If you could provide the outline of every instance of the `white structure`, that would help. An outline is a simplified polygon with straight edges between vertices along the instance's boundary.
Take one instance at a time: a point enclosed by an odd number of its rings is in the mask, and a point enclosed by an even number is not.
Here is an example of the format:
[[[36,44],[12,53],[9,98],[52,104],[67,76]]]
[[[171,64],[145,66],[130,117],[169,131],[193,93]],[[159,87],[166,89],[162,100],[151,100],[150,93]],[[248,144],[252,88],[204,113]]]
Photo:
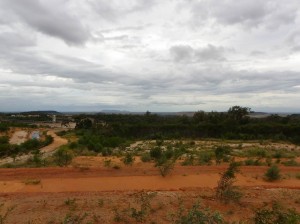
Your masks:
[[[52,118],[52,122],[55,123],[56,123],[56,115],[53,115]]]

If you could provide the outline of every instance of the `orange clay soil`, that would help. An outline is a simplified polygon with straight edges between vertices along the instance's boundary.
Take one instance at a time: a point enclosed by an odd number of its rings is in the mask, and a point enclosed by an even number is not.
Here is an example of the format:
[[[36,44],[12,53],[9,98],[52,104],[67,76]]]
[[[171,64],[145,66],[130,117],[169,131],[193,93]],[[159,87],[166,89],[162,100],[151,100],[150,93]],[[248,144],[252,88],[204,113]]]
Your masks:
[[[176,165],[171,174],[166,177],[160,176],[157,168],[153,167],[153,163],[138,163],[137,165],[129,166],[124,166],[119,169],[109,168],[91,168],[87,167],[69,168],[28,168],[6,169],[0,169],[0,192],[68,192],[91,191],[119,191],[142,190],[177,190],[193,188],[212,188],[216,187],[221,173],[226,169],[227,165],[213,166],[184,166]],[[248,187],[281,188],[300,189],[300,180],[295,177],[300,173],[300,167],[280,167],[284,179],[274,182],[267,182],[263,180],[263,175],[268,167],[249,166],[247,167],[241,167],[241,171],[237,176],[237,180],[236,185]],[[23,184],[27,180],[34,179],[41,181],[35,185]]]
[[[213,210],[219,210],[226,221],[251,220],[254,215],[254,210],[266,204],[270,205],[274,200],[287,207],[294,208],[300,213],[300,180],[295,177],[300,171],[300,167],[280,167],[283,179],[275,182],[267,182],[263,180],[263,176],[268,167],[241,167],[241,171],[237,176],[237,181],[235,185],[239,186],[244,195],[239,203],[222,204],[215,199],[215,188],[222,172],[226,169],[228,165],[212,166],[184,166],[176,165],[170,175],[164,178],[159,175],[158,169],[154,167],[153,163],[142,163],[136,159],[136,163],[131,166],[125,166],[121,164],[118,158],[111,158],[112,166],[117,163],[121,169],[115,169],[111,167],[104,167],[103,161],[109,158],[93,157],[81,157],[74,160],[73,167],[65,168],[32,168],[0,169],[0,204],[4,204],[0,209],[2,217],[7,211],[6,223],[114,223],[119,219],[121,223],[138,223],[132,215],[133,208],[139,211],[141,207],[140,192],[155,192],[155,196],[150,202],[151,208],[145,216],[142,223],[173,223],[181,206],[189,208],[198,201],[205,208],[209,207]],[[81,218],[82,222],[77,221]],[[69,220],[78,220],[73,222]]]

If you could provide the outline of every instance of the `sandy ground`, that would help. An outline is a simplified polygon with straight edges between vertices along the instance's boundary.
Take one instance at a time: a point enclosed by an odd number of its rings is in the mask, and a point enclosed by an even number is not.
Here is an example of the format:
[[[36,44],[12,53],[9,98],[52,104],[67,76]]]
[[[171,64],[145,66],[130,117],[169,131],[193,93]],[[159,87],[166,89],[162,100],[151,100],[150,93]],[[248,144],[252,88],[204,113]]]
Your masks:
[[[24,141],[28,140],[29,133],[27,131],[23,130],[18,130],[20,131],[15,131],[9,141],[10,144],[14,144],[21,145],[19,144],[26,142]]]
[[[62,145],[64,145],[68,143],[68,141],[66,139],[62,138],[61,137],[56,135],[56,133],[52,130],[51,130],[47,132],[47,134],[52,136],[54,140],[53,143],[45,147],[40,149],[41,153],[49,153],[54,151],[59,147]]]

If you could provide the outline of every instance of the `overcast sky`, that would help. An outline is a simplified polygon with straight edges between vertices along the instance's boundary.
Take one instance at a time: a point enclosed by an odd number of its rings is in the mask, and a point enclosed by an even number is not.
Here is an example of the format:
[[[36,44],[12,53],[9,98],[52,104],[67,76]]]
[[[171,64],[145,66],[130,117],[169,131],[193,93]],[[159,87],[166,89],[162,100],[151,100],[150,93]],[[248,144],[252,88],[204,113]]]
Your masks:
[[[65,111],[99,111],[105,109],[115,109],[137,111],[184,111],[210,110],[223,111],[234,105],[249,106],[255,111],[292,112],[300,112],[300,0],[292,0],[132,0],[0,0],[0,111],[52,110]]]

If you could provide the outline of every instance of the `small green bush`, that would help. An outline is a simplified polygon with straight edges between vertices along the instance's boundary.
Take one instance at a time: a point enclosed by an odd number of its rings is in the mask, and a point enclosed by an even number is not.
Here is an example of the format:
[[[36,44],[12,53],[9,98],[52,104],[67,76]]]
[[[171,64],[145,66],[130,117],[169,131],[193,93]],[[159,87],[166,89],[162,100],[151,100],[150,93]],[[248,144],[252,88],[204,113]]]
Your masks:
[[[159,159],[162,155],[162,149],[158,147],[156,147],[150,150],[150,156],[155,159]]]
[[[53,156],[54,158],[54,162],[59,166],[66,166],[70,164],[72,160],[74,155],[73,156],[73,152],[63,147],[60,148],[55,152]]]
[[[273,204],[272,208],[266,208],[264,207],[256,211],[255,214],[254,220],[255,224],[299,224],[300,222],[300,213],[297,212],[293,209],[286,209],[276,204]]]
[[[256,157],[263,158],[268,156],[266,155],[268,155],[266,150],[264,149],[258,148],[254,148],[252,149],[251,149],[247,151],[247,155],[251,157]]]
[[[126,165],[132,165],[135,159],[131,153],[126,153],[125,157],[122,159],[123,163]]]
[[[239,170],[239,168],[240,164],[236,162],[231,162],[228,167],[226,171],[222,174],[217,187],[216,192],[216,196],[221,202],[228,203],[232,201],[233,202],[239,202],[240,198],[242,197],[242,193],[238,187],[233,185],[235,181],[235,175]]]
[[[41,183],[41,180],[39,179],[26,179],[24,182],[25,185],[37,185]]]
[[[177,219],[173,221],[176,224],[207,224],[205,223],[214,224],[220,224],[224,223],[223,217],[222,216],[219,212],[215,211],[211,211],[210,209],[206,208],[201,208],[197,202],[196,204],[194,204],[190,210],[187,210],[183,208],[180,209],[177,214]]]
[[[198,164],[201,165],[211,165],[212,163],[213,154],[209,152],[201,152],[200,154],[199,152],[198,159]]]
[[[194,155],[188,155],[185,159],[181,164],[183,166],[193,166],[194,164],[194,159],[195,161]]]
[[[262,166],[263,164],[259,159],[253,160],[255,159],[248,159],[244,161],[244,164],[247,166]]]
[[[143,153],[141,156],[141,161],[144,162],[150,162],[151,161],[151,157],[149,153]]]
[[[265,177],[267,181],[272,181],[279,180],[281,176],[280,175],[280,171],[278,167],[279,166],[274,165],[270,167],[265,174]]]
[[[283,165],[288,166],[300,166],[300,164],[296,161],[293,159],[289,159],[291,160],[288,160],[284,162],[282,162]]]
[[[229,146],[219,146],[215,149],[214,153],[215,151],[215,155],[216,163],[219,164],[220,164],[222,159],[224,159],[224,157],[230,155],[230,152],[231,150]]]

